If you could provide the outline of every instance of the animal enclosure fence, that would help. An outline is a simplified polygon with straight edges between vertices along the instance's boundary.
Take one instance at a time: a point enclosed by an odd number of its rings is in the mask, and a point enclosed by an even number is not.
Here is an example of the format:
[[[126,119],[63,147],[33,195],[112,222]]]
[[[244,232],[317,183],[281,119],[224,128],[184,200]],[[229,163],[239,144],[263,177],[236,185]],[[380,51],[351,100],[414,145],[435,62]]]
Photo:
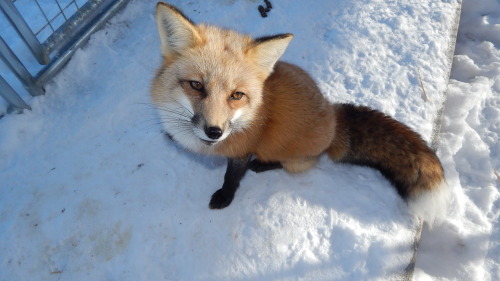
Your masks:
[[[23,86],[31,96],[36,96],[44,93],[44,84],[50,79],[68,62],[75,50],[85,42],[91,34],[110,18],[126,4],[129,0],[0,0],[0,10],[23,44],[36,60],[37,67],[27,67],[28,62],[19,57],[0,32],[0,57],[7,68]],[[11,110],[31,109],[30,107],[0,72],[0,94],[7,103]]]

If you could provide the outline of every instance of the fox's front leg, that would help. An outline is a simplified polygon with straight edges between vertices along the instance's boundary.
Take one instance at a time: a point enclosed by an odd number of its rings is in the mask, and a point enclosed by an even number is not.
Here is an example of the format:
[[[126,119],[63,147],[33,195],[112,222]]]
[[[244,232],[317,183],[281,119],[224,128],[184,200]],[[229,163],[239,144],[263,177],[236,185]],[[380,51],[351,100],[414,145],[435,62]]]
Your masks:
[[[248,163],[248,169],[249,169],[257,173],[273,170],[278,169],[282,169],[283,167],[281,163],[279,162],[263,162],[257,159],[254,159]]]
[[[250,155],[239,158],[228,158],[228,163],[226,172],[224,178],[224,182],[222,188],[216,191],[212,196],[209,206],[212,209],[221,209],[227,207],[232,201],[234,197],[235,193],[239,186],[241,180],[245,174],[248,168],[248,163],[250,159]]]

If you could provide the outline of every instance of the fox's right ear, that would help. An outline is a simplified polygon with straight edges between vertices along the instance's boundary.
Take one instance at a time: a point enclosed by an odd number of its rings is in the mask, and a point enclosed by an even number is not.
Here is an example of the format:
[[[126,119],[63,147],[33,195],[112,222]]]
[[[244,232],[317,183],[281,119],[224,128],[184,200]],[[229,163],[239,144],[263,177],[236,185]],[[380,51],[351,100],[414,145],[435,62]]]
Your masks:
[[[194,23],[190,21],[187,17],[182,14],[182,12],[173,6],[162,2],[158,2],[156,12],[156,18],[158,29],[160,35],[162,48],[162,52],[165,58],[171,60],[178,56],[186,50],[202,42],[202,40],[196,28]]]

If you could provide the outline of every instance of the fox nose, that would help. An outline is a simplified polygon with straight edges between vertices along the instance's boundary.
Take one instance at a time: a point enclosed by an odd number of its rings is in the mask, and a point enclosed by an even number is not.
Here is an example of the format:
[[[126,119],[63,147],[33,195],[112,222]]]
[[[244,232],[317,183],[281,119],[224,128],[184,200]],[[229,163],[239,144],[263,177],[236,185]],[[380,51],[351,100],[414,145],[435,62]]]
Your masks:
[[[220,138],[221,137],[223,133],[221,128],[217,127],[207,127],[209,128],[205,128],[205,132],[207,136],[211,139],[216,140]]]

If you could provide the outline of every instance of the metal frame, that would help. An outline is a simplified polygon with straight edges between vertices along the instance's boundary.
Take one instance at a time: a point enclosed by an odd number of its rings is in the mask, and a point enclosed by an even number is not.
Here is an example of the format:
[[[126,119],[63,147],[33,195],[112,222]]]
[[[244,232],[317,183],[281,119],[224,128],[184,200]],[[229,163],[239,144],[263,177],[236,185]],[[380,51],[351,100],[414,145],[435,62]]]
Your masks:
[[[46,20],[46,24],[38,31],[33,32],[11,0],[0,0],[0,9],[41,65],[45,65],[34,77],[0,36],[0,57],[32,96],[40,95],[44,93],[43,85],[49,80],[66,64],[77,49],[88,40],[91,34],[98,29],[128,2],[128,0],[89,0],[81,7],[73,0],[63,8],[57,0],[54,0],[60,11],[55,17],[50,20],[41,8],[38,2],[36,2]],[[11,108],[15,110],[32,109],[8,83],[0,74],[0,94],[8,103]],[[36,35],[49,26],[53,32],[44,42],[40,42]],[[69,19],[64,13],[64,9],[73,4],[79,9]],[[56,31],[51,23],[58,15],[62,15],[65,21]]]

